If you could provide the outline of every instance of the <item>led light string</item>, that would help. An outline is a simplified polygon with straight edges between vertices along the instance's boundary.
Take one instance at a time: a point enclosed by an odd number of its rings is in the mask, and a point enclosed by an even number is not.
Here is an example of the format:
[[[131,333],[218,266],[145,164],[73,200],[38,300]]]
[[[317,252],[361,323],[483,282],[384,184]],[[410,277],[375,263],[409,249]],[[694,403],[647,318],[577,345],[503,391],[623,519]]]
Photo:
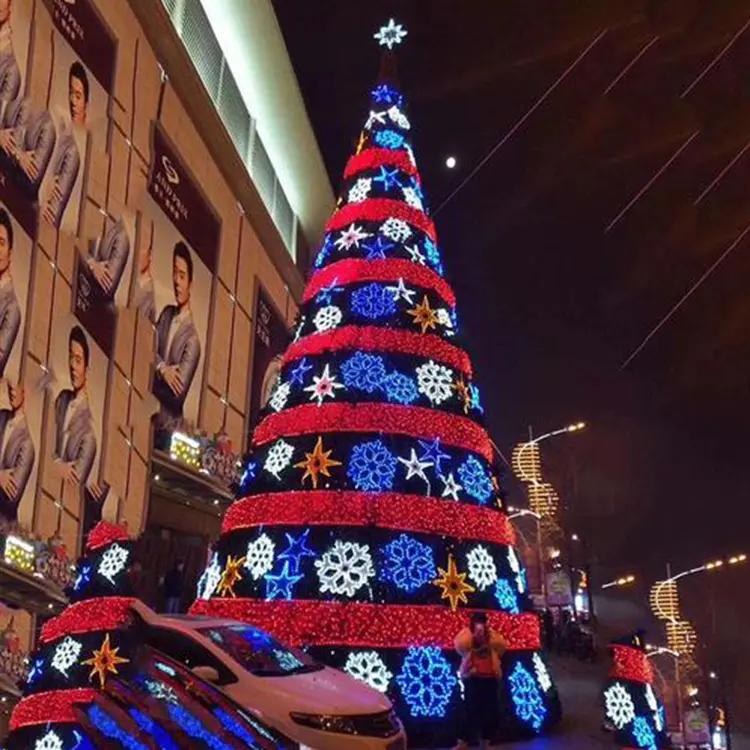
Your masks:
[[[390,219],[399,219],[424,232],[432,241],[436,243],[436,233],[434,225],[430,218],[423,212],[410,206],[399,200],[381,198],[367,200],[360,203],[352,204],[343,207],[334,213],[326,226],[326,231],[338,230],[358,221],[384,221]]]
[[[15,708],[12,715],[10,725],[10,730],[16,730],[23,727],[49,723],[73,723],[79,721],[75,710],[77,705],[93,702],[100,695],[98,690],[91,688],[76,688],[37,694],[23,698]]]
[[[348,180],[360,173],[383,166],[388,166],[396,168],[408,175],[413,176],[419,179],[419,172],[405,151],[397,151],[379,148],[369,148],[350,157],[345,168],[343,179]]]

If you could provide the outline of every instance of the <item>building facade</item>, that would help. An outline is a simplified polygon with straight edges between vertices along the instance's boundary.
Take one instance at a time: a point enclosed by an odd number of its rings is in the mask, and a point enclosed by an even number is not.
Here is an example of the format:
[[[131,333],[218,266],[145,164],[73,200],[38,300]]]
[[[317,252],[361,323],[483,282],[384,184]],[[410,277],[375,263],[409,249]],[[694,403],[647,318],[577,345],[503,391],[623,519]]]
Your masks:
[[[187,579],[201,568],[230,496],[228,485],[288,338],[309,257],[333,198],[270,3],[260,0],[240,20],[263,43],[253,67],[227,36],[227,18],[210,18],[199,0],[0,0],[0,517],[4,555],[0,565],[0,601],[13,607],[0,609],[0,689],[10,697],[41,620],[64,604],[61,592],[86,532],[100,518],[127,523],[132,533],[142,535],[140,558],[149,575],[143,594],[156,602],[158,577],[181,557],[187,563]]]

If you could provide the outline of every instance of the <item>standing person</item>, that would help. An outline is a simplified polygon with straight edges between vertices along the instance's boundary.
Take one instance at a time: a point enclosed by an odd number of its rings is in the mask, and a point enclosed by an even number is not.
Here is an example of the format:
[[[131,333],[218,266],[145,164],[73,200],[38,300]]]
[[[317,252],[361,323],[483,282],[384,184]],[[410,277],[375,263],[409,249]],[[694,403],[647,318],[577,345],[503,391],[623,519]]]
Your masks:
[[[178,559],[171,570],[167,573],[164,579],[164,594],[166,602],[166,614],[179,614],[180,612],[184,583],[184,560]]]
[[[554,617],[551,610],[549,608],[545,608],[542,617],[542,621],[545,645],[546,650],[550,652],[554,651],[555,645],[555,626]]]
[[[494,741],[498,729],[499,707],[499,682],[502,675],[501,658],[507,648],[507,643],[501,635],[489,627],[486,613],[474,613],[471,617],[469,627],[460,631],[455,640],[455,649],[461,657],[460,677],[464,682],[464,720],[457,749],[463,750],[479,740],[484,744]]]
[[[131,584],[134,596],[146,604],[146,580],[141,561],[137,558],[133,558],[129,572],[130,585]]]

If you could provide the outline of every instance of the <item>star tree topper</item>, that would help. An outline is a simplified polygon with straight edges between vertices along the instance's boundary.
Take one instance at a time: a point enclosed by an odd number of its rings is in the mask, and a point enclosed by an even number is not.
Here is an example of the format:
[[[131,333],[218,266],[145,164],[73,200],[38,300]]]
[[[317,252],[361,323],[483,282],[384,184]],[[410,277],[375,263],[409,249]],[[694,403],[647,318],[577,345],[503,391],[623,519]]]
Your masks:
[[[382,27],[374,34],[374,38],[378,41],[379,45],[391,50],[396,46],[402,43],[403,39],[407,36],[408,31],[400,24],[396,24],[392,17],[386,25]]]

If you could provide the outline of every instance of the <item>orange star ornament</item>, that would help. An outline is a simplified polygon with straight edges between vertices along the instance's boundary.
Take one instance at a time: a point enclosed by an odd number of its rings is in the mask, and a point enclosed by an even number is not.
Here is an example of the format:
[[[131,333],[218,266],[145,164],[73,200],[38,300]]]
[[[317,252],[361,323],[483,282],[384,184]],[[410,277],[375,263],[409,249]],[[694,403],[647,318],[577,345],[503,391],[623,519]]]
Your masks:
[[[322,436],[319,436],[314,449],[312,453],[305,453],[306,459],[296,464],[294,468],[305,469],[305,472],[301,480],[303,486],[305,481],[309,476],[312,480],[313,488],[317,489],[319,476],[331,477],[329,469],[335,466],[342,466],[341,462],[334,460],[330,458],[332,450],[323,451]]]
[[[244,565],[246,561],[246,557],[239,557],[235,558],[230,555],[228,559],[217,588],[218,595],[223,596],[228,595],[236,599],[234,587],[242,578],[241,569]]]
[[[436,329],[438,322],[438,318],[436,310],[430,308],[429,301],[425,294],[422,302],[412,309],[407,311],[408,315],[412,316],[414,324],[421,326],[423,335],[429,329]]]
[[[100,682],[100,686],[103,690],[108,674],[118,674],[118,666],[129,662],[129,659],[118,656],[119,647],[113,649],[111,645],[109,632],[105,638],[100,649],[94,650],[91,658],[81,662],[82,665],[91,666],[90,680],[97,676]]]
[[[452,610],[456,612],[459,602],[468,604],[467,593],[475,592],[475,588],[466,582],[467,573],[459,573],[453,555],[449,554],[447,570],[438,567],[439,577],[433,581],[433,585],[442,588],[441,599],[448,599]]]

